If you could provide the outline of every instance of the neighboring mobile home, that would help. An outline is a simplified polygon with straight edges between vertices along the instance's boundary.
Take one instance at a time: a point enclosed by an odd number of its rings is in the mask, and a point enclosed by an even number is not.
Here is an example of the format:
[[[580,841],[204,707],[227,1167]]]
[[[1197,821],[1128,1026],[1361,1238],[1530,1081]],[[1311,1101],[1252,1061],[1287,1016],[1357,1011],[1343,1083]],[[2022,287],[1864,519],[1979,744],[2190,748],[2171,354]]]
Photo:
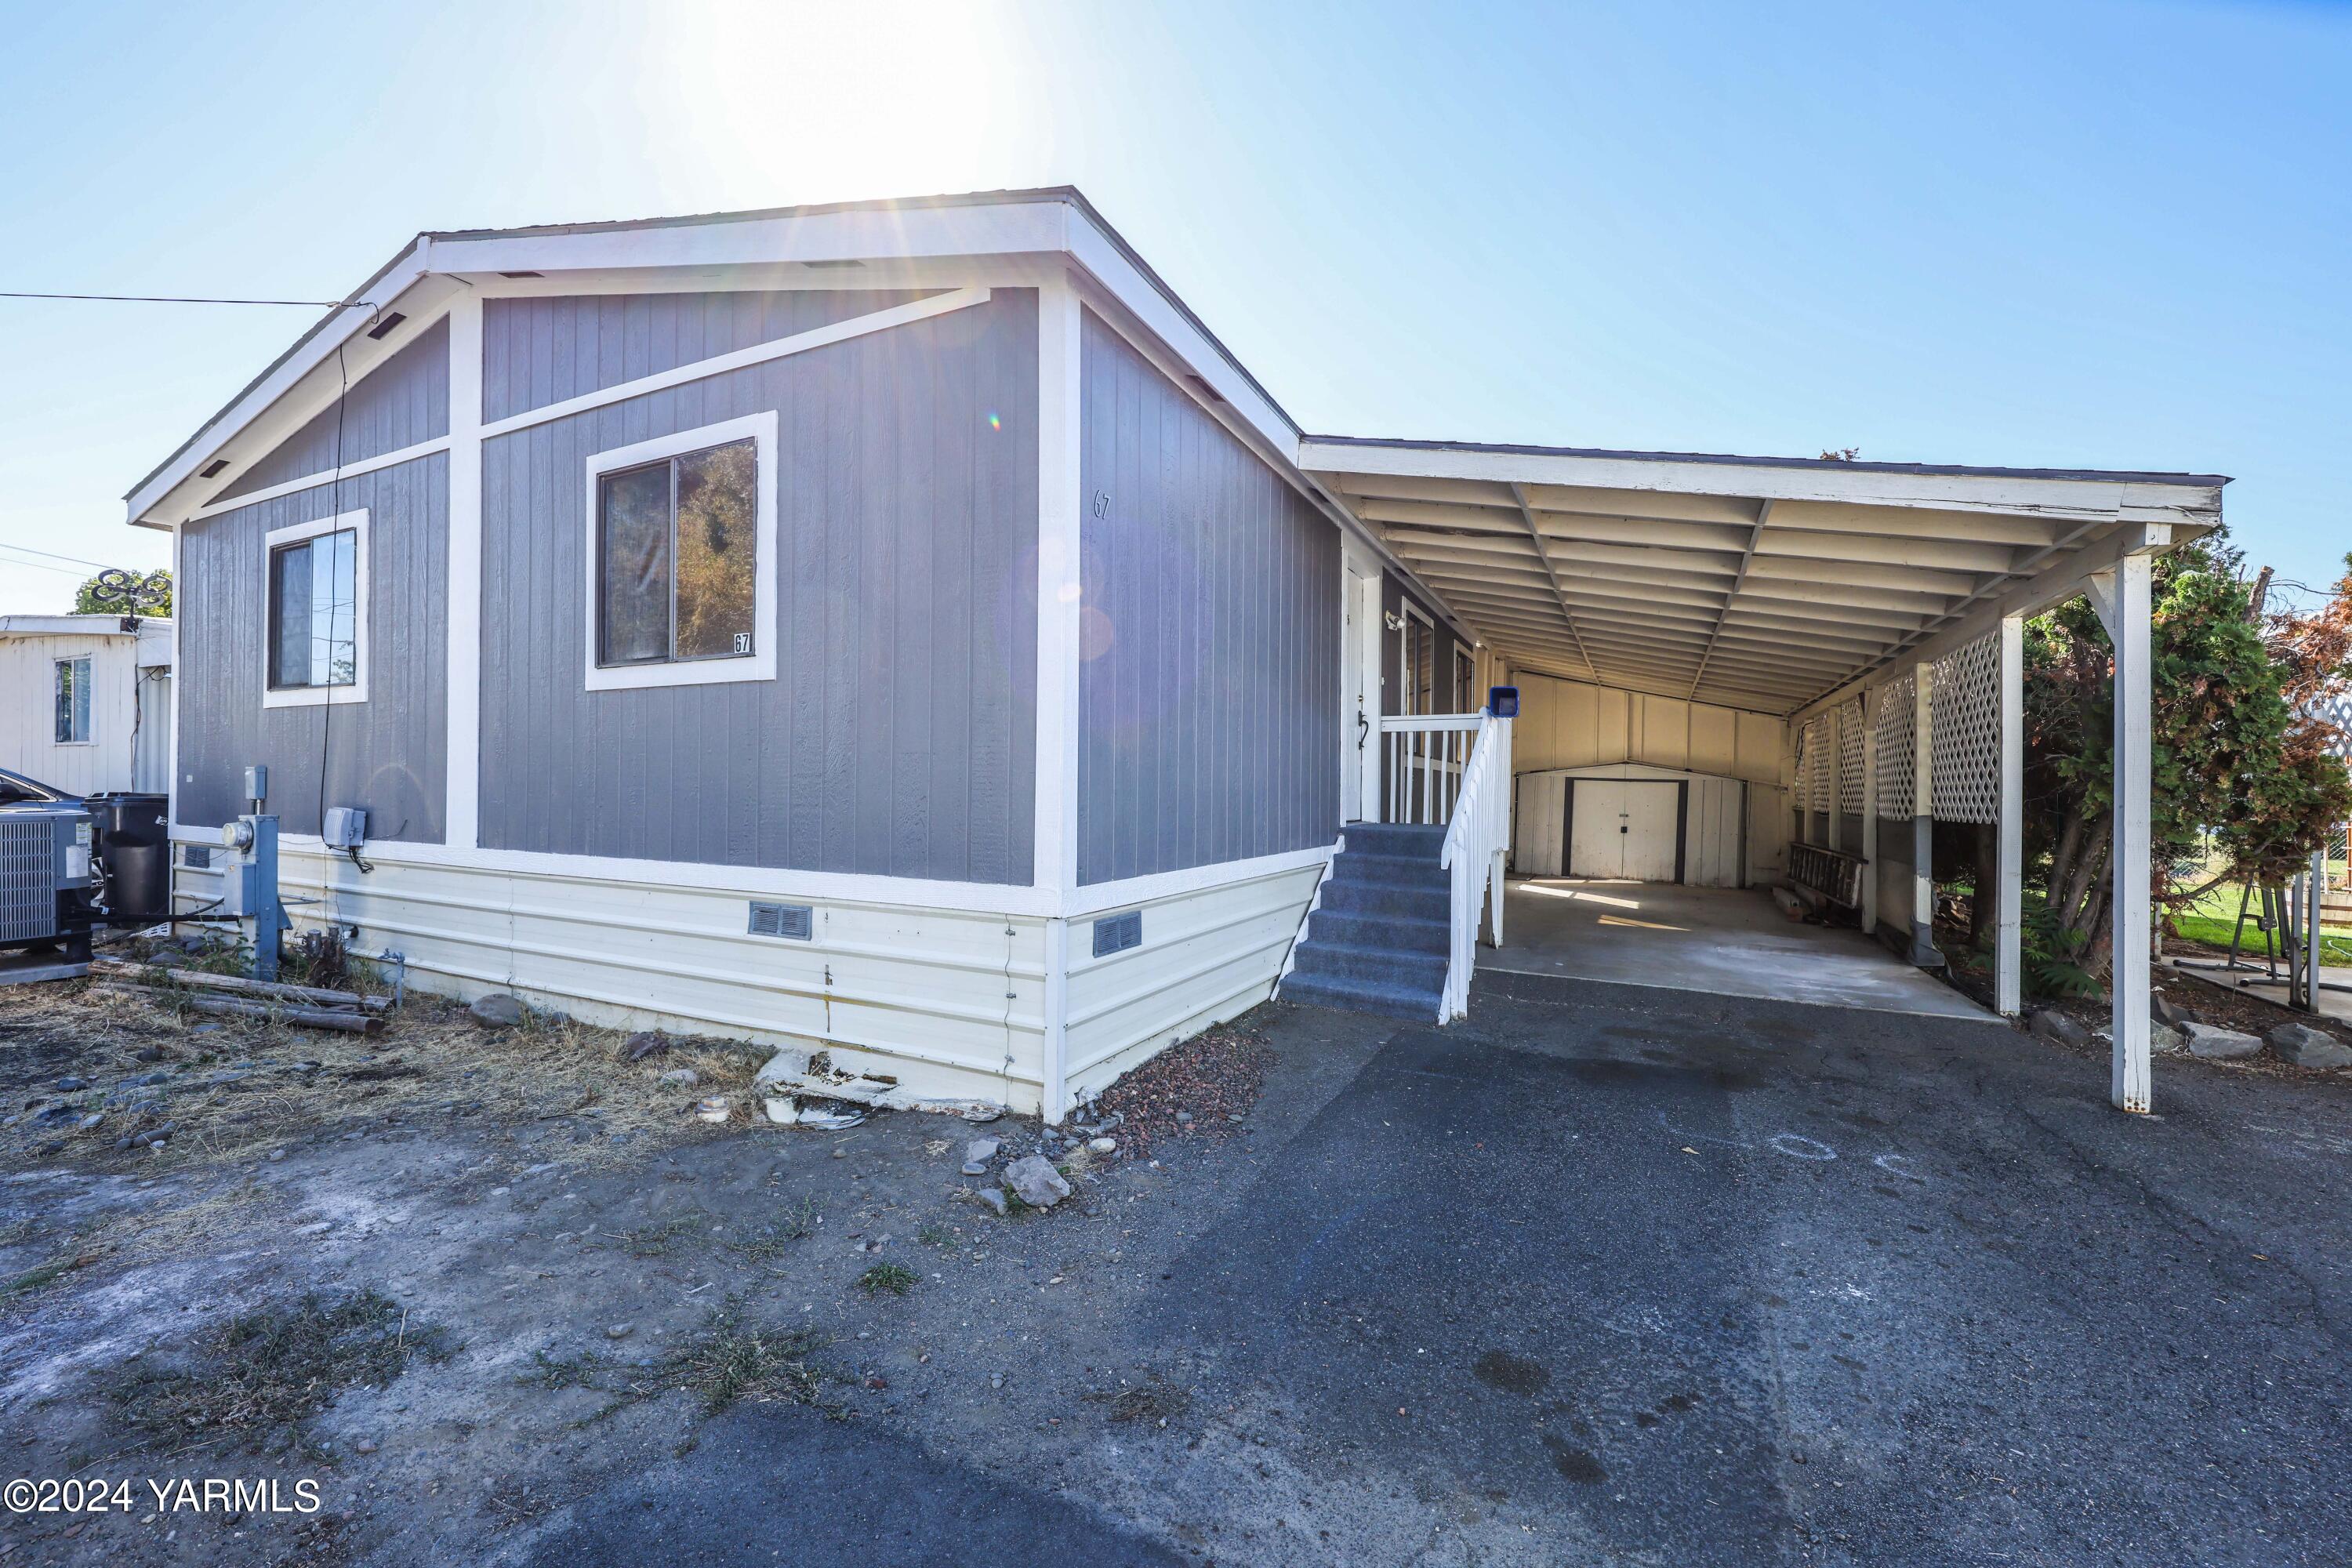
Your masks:
[[[1465,1006],[1480,910],[1496,912],[1515,803],[1510,724],[1478,712],[1486,687],[1524,673],[1518,851],[1555,870],[1579,854],[1566,804],[1580,795],[1644,822],[1641,866],[1738,885],[1801,868],[1830,880],[1868,858],[1904,930],[1916,893],[1870,827],[1847,848],[1858,775],[1806,791],[1820,759],[1923,667],[2105,572],[2126,649],[2144,645],[2147,552],[2218,518],[2220,479],[1673,457],[1308,437],[1075,191],[1060,190],[419,237],[131,492],[131,521],[173,531],[180,612],[175,818],[184,900],[212,897],[205,848],[261,763],[288,834],[287,889],[424,984],[466,995],[502,988],[582,1016],[800,1045],[813,1082],[993,1100],[1057,1116],[1158,1047],[1263,1001],[1287,972],[1297,994],[1448,1017]],[[365,857],[324,853],[321,808],[366,810]],[[1903,836],[1929,816],[1923,766],[1880,793]],[[2000,784],[2003,750],[1952,761]],[[1636,784],[1676,784],[1672,825]]]
[[[172,623],[165,619],[104,614],[0,616],[0,766],[74,795],[134,790],[163,794],[170,777]]]

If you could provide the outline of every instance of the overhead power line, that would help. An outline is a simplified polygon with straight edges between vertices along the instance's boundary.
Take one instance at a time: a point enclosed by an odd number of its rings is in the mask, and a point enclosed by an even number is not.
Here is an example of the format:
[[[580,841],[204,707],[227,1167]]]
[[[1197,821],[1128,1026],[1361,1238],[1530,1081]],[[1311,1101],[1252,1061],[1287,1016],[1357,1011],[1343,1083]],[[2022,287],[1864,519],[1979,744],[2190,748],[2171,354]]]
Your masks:
[[[362,300],[331,300],[208,297],[143,296],[111,294],[19,291],[0,290],[0,298],[11,299],[119,302],[150,302],[198,304],[341,308],[345,306],[373,308],[371,302]]]
[[[105,563],[98,563],[80,558],[16,544],[12,542],[0,542],[0,548],[21,552],[101,570],[109,569]]]

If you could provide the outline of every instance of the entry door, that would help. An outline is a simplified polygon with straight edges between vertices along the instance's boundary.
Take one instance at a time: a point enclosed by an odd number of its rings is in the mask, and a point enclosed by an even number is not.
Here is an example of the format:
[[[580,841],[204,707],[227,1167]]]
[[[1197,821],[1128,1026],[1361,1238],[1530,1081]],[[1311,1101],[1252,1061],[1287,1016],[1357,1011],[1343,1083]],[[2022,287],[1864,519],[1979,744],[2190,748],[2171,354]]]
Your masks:
[[[1570,784],[1574,791],[1569,875],[1572,877],[1665,882],[1675,880],[1679,784],[1671,782],[1579,779]]]

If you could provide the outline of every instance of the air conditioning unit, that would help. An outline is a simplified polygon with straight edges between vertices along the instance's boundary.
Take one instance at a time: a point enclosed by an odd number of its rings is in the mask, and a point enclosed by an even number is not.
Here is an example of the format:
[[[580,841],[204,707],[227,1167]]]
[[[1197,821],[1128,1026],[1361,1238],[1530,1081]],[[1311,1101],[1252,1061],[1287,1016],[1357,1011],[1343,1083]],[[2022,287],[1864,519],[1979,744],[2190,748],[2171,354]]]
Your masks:
[[[0,946],[25,946],[67,939],[86,957],[90,919],[89,894],[92,885],[92,852],[95,836],[92,814],[81,803],[62,802],[22,802],[0,810]]]

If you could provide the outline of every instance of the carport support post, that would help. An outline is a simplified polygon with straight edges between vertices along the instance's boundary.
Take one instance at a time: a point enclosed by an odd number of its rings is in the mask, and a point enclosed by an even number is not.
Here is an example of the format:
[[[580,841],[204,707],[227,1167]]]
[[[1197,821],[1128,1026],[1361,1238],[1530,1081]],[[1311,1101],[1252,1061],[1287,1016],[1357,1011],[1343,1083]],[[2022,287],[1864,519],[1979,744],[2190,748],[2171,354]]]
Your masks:
[[[2151,1109],[2150,1036],[2151,720],[2150,624],[2153,555],[2145,552],[2123,556],[2115,567],[2094,577],[2094,605],[2105,611],[2115,655],[2111,975],[2113,1037],[2111,1098],[2117,1110],[2145,1113]]]
[[[2015,1017],[2021,1010],[2021,911],[2023,744],[2022,698],[2022,616],[2008,616],[2000,621],[1999,655],[2000,749],[1996,957],[1996,1009],[2004,1016]]]
[[[1934,898],[1932,812],[1932,712],[1933,665],[1923,660],[1915,666],[1916,700],[1912,857],[1914,893],[1911,929],[1910,962],[1920,968],[1934,968],[1944,962],[1933,941]]]
[[[1875,694],[1865,693],[1862,710],[1864,726],[1862,746],[1864,773],[1862,833],[1861,924],[1864,935],[1876,936],[1878,891],[1875,862],[1878,856],[1879,816],[1877,802],[1878,774],[1877,726],[1873,721]]]
[[[1842,797],[1843,794],[1843,708],[1842,704],[1831,708],[1826,717],[1830,786],[1826,815],[1827,847],[1834,852],[1843,853]]]

